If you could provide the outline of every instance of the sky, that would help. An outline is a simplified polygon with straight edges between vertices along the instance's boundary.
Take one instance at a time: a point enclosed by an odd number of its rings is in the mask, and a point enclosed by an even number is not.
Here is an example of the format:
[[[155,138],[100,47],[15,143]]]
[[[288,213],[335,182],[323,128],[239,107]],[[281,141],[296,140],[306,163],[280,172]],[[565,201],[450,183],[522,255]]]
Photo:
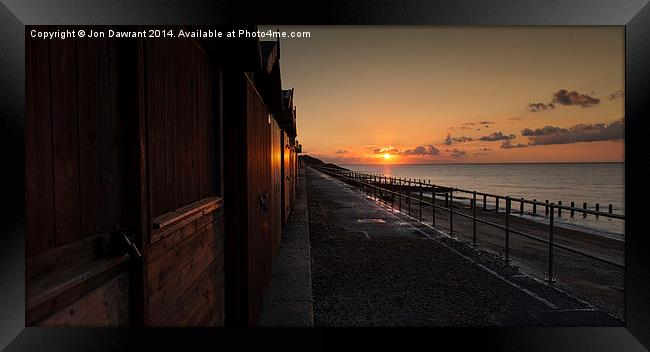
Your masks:
[[[624,27],[305,27],[271,26],[284,31],[310,31],[311,38],[282,39],[280,63],[284,88],[295,88],[294,102],[297,107],[298,138],[303,147],[303,153],[337,164],[372,163],[608,162],[624,162],[623,122],[624,112]]]

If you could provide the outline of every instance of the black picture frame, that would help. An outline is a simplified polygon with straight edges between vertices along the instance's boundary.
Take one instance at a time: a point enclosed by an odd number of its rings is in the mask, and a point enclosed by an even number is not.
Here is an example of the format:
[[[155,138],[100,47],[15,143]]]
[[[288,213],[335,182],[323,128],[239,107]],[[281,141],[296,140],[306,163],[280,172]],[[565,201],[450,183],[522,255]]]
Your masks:
[[[66,1],[4,0],[0,7],[0,104],[2,114],[0,159],[3,165],[0,180],[3,188],[2,231],[0,242],[0,347],[8,350],[119,350],[132,347],[151,348],[155,345],[168,346],[181,343],[184,347],[224,348],[234,342],[251,343],[241,334],[260,334],[260,331],[201,329],[135,329],[24,328],[24,232],[24,145],[25,125],[24,26],[28,24],[255,24],[424,25],[518,26],[523,25],[590,25],[625,26],[626,39],[625,120],[626,285],[626,328],[525,328],[433,329],[403,332],[399,339],[419,337],[432,347],[452,342],[461,347],[468,346],[517,351],[641,351],[650,348],[650,242],[643,220],[648,191],[645,171],[649,160],[645,152],[650,85],[650,9],[647,0],[601,1],[566,0],[538,1],[529,0],[431,1],[390,1],[306,2],[291,4],[272,2],[252,4],[241,1],[195,1],[190,4],[184,1]],[[258,341],[287,343],[287,338],[305,333],[265,331]],[[352,337],[379,342],[390,338],[391,334],[355,330],[347,333]],[[315,337],[312,344],[335,342],[323,336],[337,331],[313,329],[306,333]]]

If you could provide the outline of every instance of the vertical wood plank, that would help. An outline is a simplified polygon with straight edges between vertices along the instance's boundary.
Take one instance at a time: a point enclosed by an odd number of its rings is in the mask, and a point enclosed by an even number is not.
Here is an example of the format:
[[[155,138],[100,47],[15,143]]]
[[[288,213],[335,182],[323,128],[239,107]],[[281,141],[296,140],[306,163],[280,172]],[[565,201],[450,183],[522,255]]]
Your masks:
[[[176,206],[178,197],[174,181],[176,178],[176,160],[175,129],[176,125],[175,121],[174,108],[175,104],[174,99],[174,90],[173,88],[175,84],[174,69],[175,58],[173,54],[173,40],[164,40],[161,44],[163,48],[162,57],[162,65],[164,68],[164,85],[160,88],[164,90],[164,114],[165,123],[164,130],[165,140],[164,159],[164,166],[166,173],[165,192],[167,195],[165,211],[173,210]]]
[[[79,139],[80,187],[81,231],[84,238],[102,230],[102,198],[101,189],[102,178],[100,157],[101,153],[100,144],[100,127],[97,83],[98,85],[98,49],[96,40],[86,40],[77,42],[77,74],[79,121]]]
[[[54,212],[57,223],[56,230],[56,245],[64,245],[80,238],[79,178],[79,156],[77,104],[76,69],[76,42],[63,40],[54,40],[50,42],[52,53],[51,71],[52,94],[53,147],[54,181]]]
[[[27,111],[26,130],[26,159],[26,252],[28,258],[55,246],[56,242],[54,210],[52,148],[52,125],[50,91],[50,50],[49,41],[34,40],[26,40],[26,60],[28,68],[26,72]]]
[[[117,102],[116,86],[117,74],[115,64],[115,41],[109,40],[100,40],[98,44],[99,59],[98,68],[98,74],[99,82],[98,86],[100,123],[100,138],[102,178],[103,222],[104,228],[110,228],[120,223],[122,213],[121,194],[121,172],[120,147],[121,141],[116,108]]]

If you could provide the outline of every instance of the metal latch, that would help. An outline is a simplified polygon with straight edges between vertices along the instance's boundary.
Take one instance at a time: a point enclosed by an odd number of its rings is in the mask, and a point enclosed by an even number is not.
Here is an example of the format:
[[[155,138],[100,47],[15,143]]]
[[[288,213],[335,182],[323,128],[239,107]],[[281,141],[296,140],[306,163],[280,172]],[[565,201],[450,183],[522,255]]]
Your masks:
[[[267,202],[269,198],[269,196],[267,192],[265,191],[262,192],[264,193],[258,193],[258,203],[262,211],[268,211],[269,209]]]
[[[99,258],[105,258],[111,256],[117,256],[129,254],[131,258],[138,259],[142,257],[140,250],[137,247],[134,242],[134,235],[127,230],[117,227],[110,233],[110,240],[102,236],[98,236],[96,239],[96,253]]]
[[[112,241],[115,247],[120,254],[124,254],[128,253],[133,258],[138,259],[142,257],[141,253],[133,241],[134,241],[134,235],[130,232],[124,229],[117,228],[112,234]]]

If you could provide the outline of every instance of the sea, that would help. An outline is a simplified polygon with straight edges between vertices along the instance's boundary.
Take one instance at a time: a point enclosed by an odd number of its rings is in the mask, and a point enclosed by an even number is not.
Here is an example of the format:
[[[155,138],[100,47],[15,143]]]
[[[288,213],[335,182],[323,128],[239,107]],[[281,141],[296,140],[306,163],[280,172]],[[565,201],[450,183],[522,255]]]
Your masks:
[[[625,215],[624,192],[625,187],[624,172],[624,163],[564,163],[504,164],[385,164],[381,165],[361,164],[339,165],[351,170],[369,172],[386,176],[426,180],[437,185],[506,196],[516,199],[524,198],[543,202],[547,200],[556,204],[560,201],[568,207],[573,201],[575,206],[581,208],[586,201],[588,209],[595,210],[596,203],[600,203],[600,212],[607,212],[609,204],[612,204],[613,213]],[[561,216],[555,219],[555,225],[576,229],[593,234],[624,241],[625,233],[625,220],[587,214],[586,218],[577,213],[572,218],[568,211],[563,210]],[[532,205],[525,204],[525,217],[535,221],[548,223],[543,207],[537,206],[537,215],[532,215]],[[512,202],[512,213],[519,213],[519,203]],[[494,200],[488,198],[488,205],[494,206]],[[501,199],[500,207],[505,208],[505,202]],[[482,206],[482,199],[478,198],[478,205]]]

